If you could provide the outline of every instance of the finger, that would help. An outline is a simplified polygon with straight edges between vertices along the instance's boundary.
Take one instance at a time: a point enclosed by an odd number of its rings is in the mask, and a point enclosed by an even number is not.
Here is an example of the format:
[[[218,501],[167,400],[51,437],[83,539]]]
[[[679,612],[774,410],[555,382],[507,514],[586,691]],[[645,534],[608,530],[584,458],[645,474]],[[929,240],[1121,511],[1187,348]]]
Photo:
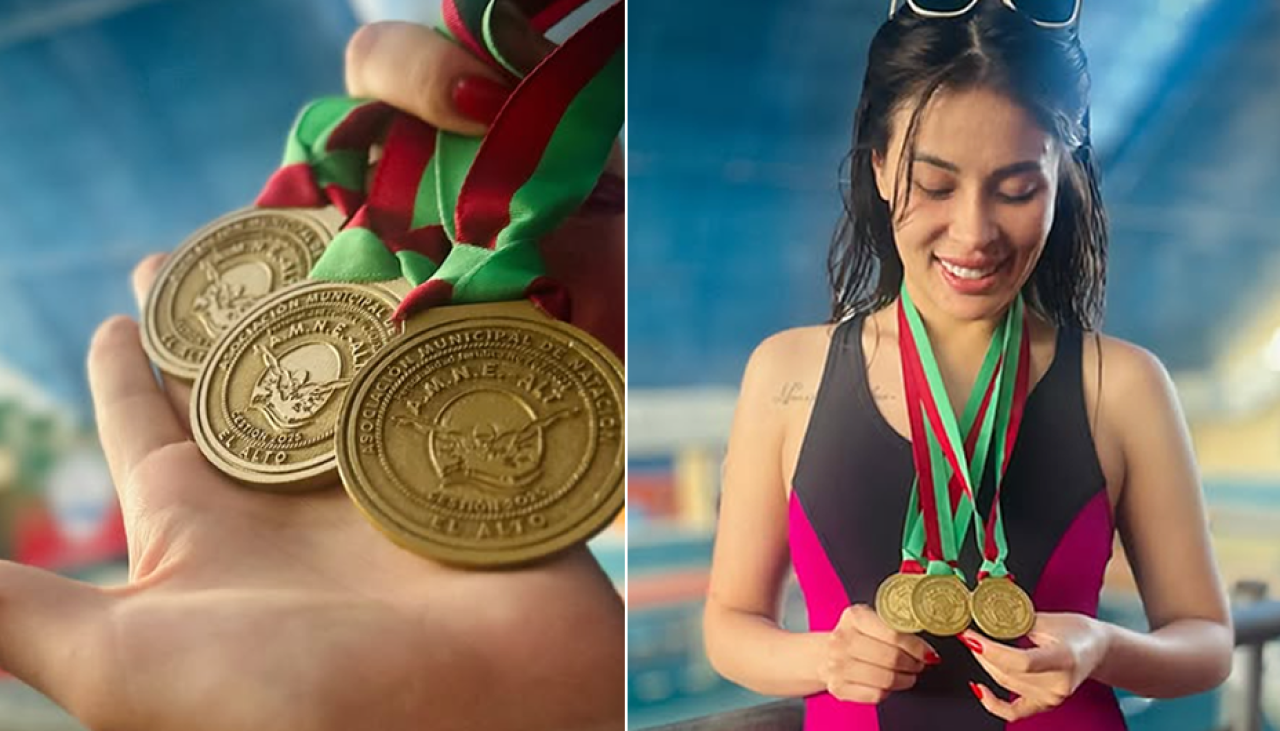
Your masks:
[[[91,344],[88,361],[89,378],[100,439],[122,504],[126,503],[124,488],[134,467],[148,455],[165,446],[185,441],[186,434],[172,404],[155,379],[149,362],[142,348],[136,323],[123,315],[107,319],[98,329]]]
[[[865,605],[857,605],[851,608],[853,625],[861,632],[887,644],[893,645],[922,663],[931,664],[931,659],[935,659],[939,656],[930,645],[918,636],[900,633],[887,626],[875,611]]]
[[[905,690],[914,686],[918,678],[917,674],[911,673],[897,672],[864,663],[854,662],[845,673],[845,680],[863,686],[891,691]]]
[[[140,312],[145,312],[145,305],[149,294],[161,269],[167,259],[167,253],[153,253],[142,259],[134,269],[131,278],[134,295]],[[190,436],[189,414],[191,391],[191,384],[162,373],[161,378],[165,392],[169,394],[174,410],[179,416],[186,434]]]
[[[1007,672],[1016,673],[1035,673],[1070,669],[1072,661],[1069,650],[1063,645],[1047,645],[1024,649],[1007,646],[969,630],[961,634],[962,640],[975,656],[980,655],[995,666]]]
[[[881,702],[889,695],[889,691],[881,688],[874,688],[850,682],[839,682],[828,687],[828,692],[837,699],[842,701],[876,705]]]
[[[0,667],[37,689],[65,704],[67,685],[72,663],[84,662],[84,658],[75,659],[76,654],[88,652],[86,636],[93,628],[95,618],[104,616],[109,601],[107,595],[95,587],[60,577],[48,572],[0,560]]]
[[[1047,707],[1055,707],[1062,704],[1074,692],[1067,671],[1059,671],[1025,674],[1006,673],[978,655],[977,658],[980,664],[1000,686],[1020,696],[1030,698]]]
[[[431,125],[461,134],[482,135],[511,91],[510,83],[502,74],[430,28],[412,23],[384,22],[366,25],[357,30],[348,44],[346,56],[346,83],[350,95],[379,99],[417,116]]]
[[[857,634],[849,643],[848,647],[850,655],[854,660],[891,671],[913,673],[919,673],[924,669],[925,663],[905,652],[896,645],[887,643],[864,634]]]
[[[979,695],[981,703],[989,713],[1009,722],[1020,720],[1044,712],[1049,707],[1025,697],[1020,697],[1011,702],[1005,701],[996,696],[986,685],[974,683],[975,694]]]
[[[980,655],[976,655],[978,662],[997,684],[1004,689],[1020,697],[1027,697],[1044,704],[1051,706],[1057,704],[1051,693],[1039,681],[1047,677],[1043,675],[1021,675],[1008,673],[988,661]]]
[[[572,301],[570,322],[593,335],[620,357],[624,357],[626,298],[625,275],[625,221],[620,216],[608,218],[577,217],[569,219],[539,243],[547,268],[548,276],[564,285]]]
[[[144,311],[148,295],[157,277],[167,258],[167,253],[152,253],[143,258],[135,267],[131,276],[132,288],[139,311]]]

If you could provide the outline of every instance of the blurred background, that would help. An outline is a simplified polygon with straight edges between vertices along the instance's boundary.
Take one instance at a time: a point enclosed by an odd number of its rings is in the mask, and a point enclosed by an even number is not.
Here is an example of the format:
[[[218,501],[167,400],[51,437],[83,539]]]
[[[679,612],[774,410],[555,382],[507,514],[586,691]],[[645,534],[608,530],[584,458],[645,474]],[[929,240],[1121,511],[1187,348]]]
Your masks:
[[[632,728],[643,728],[763,702],[717,676],[702,654],[699,625],[714,527],[720,461],[742,370],[754,345],[778,329],[824,321],[829,312],[825,254],[839,212],[838,165],[846,154],[869,41],[887,13],[883,0],[702,0],[649,0],[631,5],[629,20],[629,206],[643,215],[629,218],[629,709]],[[1255,581],[1237,592],[1239,606],[1264,588],[1280,589],[1280,320],[1280,46],[1280,0],[1085,0],[1081,31],[1093,68],[1093,135],[1104,166],[1103,190],[1113,226],[1106,331],[1154,350],[1174,374],[1201,466],[1217,555],[1229,586]],[[1242,649],[1237,671],[1222,691],[1165,703],[1121,696],[1133,730],[1205,731],[1239,725],[1251,660]],[[1106,618],[1136,627],[1143,622],[1129,569],[1119,553],[1111,565],[1102,609]],[[1262,708],[1280,726],[1280,672],[1263,675]],[[804,604],[791,585],[784,614],[790,627],[804,629]]]
[[[187,234],[218,215],[250,204],[283,155],[285,136],[298,108],[316,96],[342,93],[344,44],[360,22],[385,18],[434,23],[440,2],[429,0],[0,0],[0,557],[112,584],[125,576],[123,533],[112,487],[95,437],[83,363],[95,325],[113,313],[135,314],[128,273],[145,254],[175,248]],[[42,731],[80,728],[50,703],[0,671],[0,731]],[[623,572],[621,523],[593,542],[595,552],[620,588]]]

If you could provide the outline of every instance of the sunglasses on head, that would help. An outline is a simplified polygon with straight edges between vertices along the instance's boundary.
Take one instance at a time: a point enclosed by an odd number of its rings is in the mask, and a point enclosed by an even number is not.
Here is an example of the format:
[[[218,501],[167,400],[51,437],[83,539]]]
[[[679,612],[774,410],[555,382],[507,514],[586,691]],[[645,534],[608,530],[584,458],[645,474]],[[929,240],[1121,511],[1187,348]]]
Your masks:
[[[1046,28],[1064,28],[1075,24],[1079,17],[1082,0],[1009,0],[1002,0],[1003,4],[1010,9],[1021,13],[1038,26]],[[973,10],[981,0],[906,0],[906,4],[919,16],[931,18],[953,18],[962,16]],[[899,7],[903,4],[902,0],[890,0],[889,18],[893,18]]]

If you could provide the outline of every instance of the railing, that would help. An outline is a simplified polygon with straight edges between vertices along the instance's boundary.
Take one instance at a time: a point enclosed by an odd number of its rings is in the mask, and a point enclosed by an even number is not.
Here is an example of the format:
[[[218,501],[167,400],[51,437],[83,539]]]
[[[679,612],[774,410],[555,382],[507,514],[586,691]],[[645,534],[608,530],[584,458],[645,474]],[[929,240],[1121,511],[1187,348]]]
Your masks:
[[[799,700],[785,700],[672,724],[654,728],[649,731],[801,731],[803,725],[804,709],[803,702]]]
[[[1244,694],[1238,712],[1235,716],[1235,728],[1231,731],[1263,731],[1261,699],[1264,670],[1264,644],[1280,636],[1280,601],[1266,599],[1267,585],[1261,582],[1241,582],[1236,586],[1235,597],[1236,601],[1232,611],[1236,648],[1243,648],[1246,658],[1243,673]]]
[[[1280,601],[1266,599],[1267,586],[1259,582],[1241,582],[1236,588],[1232,614],[1235,632],[1235,643],[1247,656],[1242,670],[1244,691],[1240,706],[1232,715],[1233,721],[1229,731],[1263,731],[1261,700],[1263,673],[1263,650],[1266,643],[1280,637]],[[649,731],[802,731],[804,711],[802,701],[794,699],[769,703],[748,708],[685,721],[654,728]]]

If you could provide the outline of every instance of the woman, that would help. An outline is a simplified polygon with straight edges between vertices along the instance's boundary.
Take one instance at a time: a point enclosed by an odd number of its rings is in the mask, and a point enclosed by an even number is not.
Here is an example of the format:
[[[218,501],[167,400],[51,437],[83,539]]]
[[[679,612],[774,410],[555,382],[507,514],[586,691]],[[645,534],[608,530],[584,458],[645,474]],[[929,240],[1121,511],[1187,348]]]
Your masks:
[[[1213,562],[1189,438],[1167,373],[1151,353],[1098,332],[1105,278],[1106,226],[1088,132],[1088,74],[1074,23],[1079,4],[1054,19],[1044,3],[974,2],[971,8],[939,7],[920,0],[892,16],[873,39],[857,117],[846,215],[830,253],[836,324],[786,330],[763,341],[747,365],[726,459],[720,521],[704,624],[708,656],[722,675],[764,694],[807,697],[806,729],[998,729],[1007,721],[1034,718],[1019,728],[1110,730],[1125,727],[1112,687],[1156,698],[1201,692],[1220,684],[1229,672],[1232,637],[1227,603]],[[975,386],[988,348],[1014,304],[1025,300],[1029,359],[1025,407],[999,499],[1008,546],[1008,569],[1035,603],[1034,625],[1021,643],[1000,642],[969,628],[954,638],[894,631],[875,610],[876,589],[900,568],[903,526],[916,469],[902,354],[926,332],[950,409],[959,415]],[[1151,631],[1135,632],[1096,620],[1098,597],[1116,529],[1136,574]],[[809,632],[783,631],[775,617],[790,557],[809,609]],[[971,535],[953,568],[974,578],[982,558]],[[912,304],[925,330],[914,336],[899,324]]]

